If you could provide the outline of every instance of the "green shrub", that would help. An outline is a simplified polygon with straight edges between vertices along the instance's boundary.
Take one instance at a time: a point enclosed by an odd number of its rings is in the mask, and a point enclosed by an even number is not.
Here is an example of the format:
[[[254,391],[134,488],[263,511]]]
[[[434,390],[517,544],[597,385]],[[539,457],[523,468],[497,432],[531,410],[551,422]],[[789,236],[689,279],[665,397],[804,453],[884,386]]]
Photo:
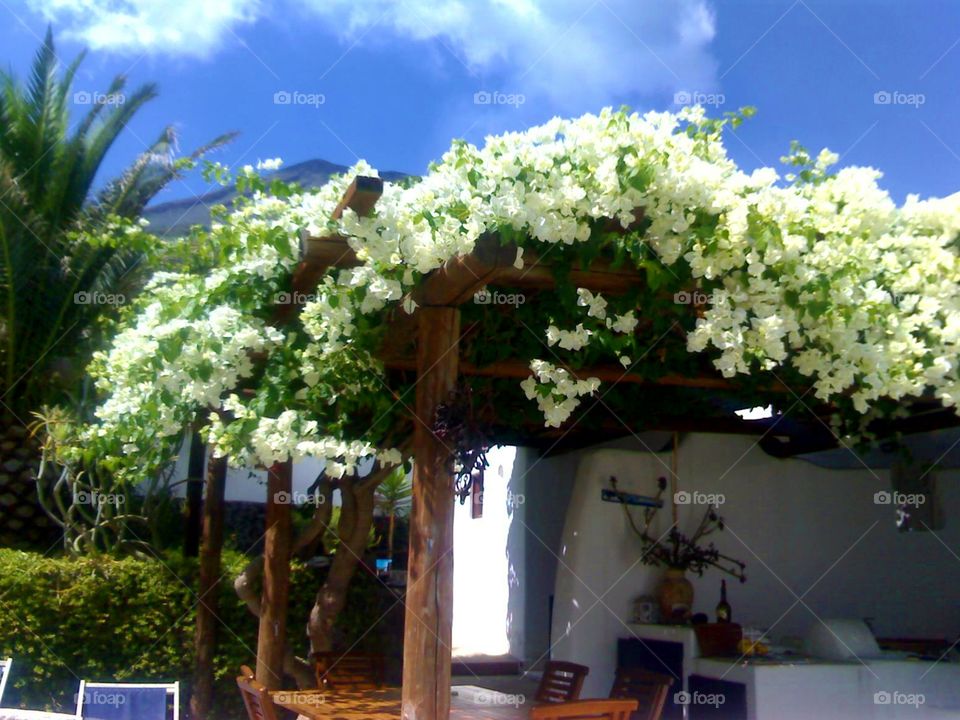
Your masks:
[[[13,671],[3,704],[72,711],[79,679],[103,681],[181,681],[184,707],[193,670],[193,644],[198,570],[196,560],[169,555],[157,560],[94,558],[51,558],[36,554],[0,548],[0,657],[14,657]],[[254,663],[258,623],[233,592],[232,581],[248,561],[243,555],[227,551],[223,559],[224,578],[220,596],[215,705],[217,718],[243,717],[234,680],[240,665]],[[361,640],[360,647],[375,648],[381,640],[383,626],[365,633],[394,601],[373,578],[359,571],[350,589],[347,607],[338,620],[338,634],[346,643]],[[293,642],[298,642],[324,572],[296,563],[292,567],[289,618]]]

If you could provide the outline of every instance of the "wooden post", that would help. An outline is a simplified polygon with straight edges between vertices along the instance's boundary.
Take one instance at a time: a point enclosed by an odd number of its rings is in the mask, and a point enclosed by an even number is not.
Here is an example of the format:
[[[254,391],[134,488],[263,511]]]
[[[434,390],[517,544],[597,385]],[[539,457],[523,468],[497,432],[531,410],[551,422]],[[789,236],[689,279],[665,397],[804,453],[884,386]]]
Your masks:
[[[282,689],[289,580],[289,565],[291,550],[291,513],[292,461],[274,464],[268,471],[266,518],[263,582],[257,652],[256,679],[270,690]]]
[[[447,307],[424,307],[419,312],[418,369],[414,442],[414,465],[405,620],[402,714],[403,720],[445,720],[449,717],[453,594],[453,539],[454,493],[450,449],[432,433],[437,406],[446,401],[456,384],[459,355],[460,313],[458,309]]]
[[[186,490],[186,528],[184,544],[184,557],[197,557],[199,553],[200,540],[204,519],[202,501],[204,482],[205,445],[199,432],[192,432],[189,455],[187,485]]]
[[[213,662],[217,644],[217,615],[223,539],[225,482],[227,467],[227,458],[211,458],[207,461],[205,500],[203,506],[203,536],[200,554],[199,591],[195,637],[195,666],[192,691],[190,701],[190,715],[193,720],[205,720],[212,709],[214,674]]]

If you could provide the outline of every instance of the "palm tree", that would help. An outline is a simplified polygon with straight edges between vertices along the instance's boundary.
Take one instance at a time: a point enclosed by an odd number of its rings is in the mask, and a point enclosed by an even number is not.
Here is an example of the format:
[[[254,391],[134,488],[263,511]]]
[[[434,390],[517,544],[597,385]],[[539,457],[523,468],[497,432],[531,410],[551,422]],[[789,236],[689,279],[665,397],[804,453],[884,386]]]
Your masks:
[[[400,466],[383,480],[376,490],[376,499],[377,507],[389,520],[387,537],[388,545],[388,559],[392,562],[394,555],[394,541],[396,520],[405,517],[409,512],[411,504],[412,486],[409,478],[403,466]]]
[[[230,140],[233,134],[223,135],[185,159],[175,158],[176,138],[173,128],[168,126],[122,175],[94,193],[94,181],[109,150],[136,113],[158,93],[151,83],[128,93],[124,76],[116,77],[104,95],[95,95],[88,111],[71,124],[70,104],[75,100],[71,87],[84,53],[62,70],[55,51],[52,33],[49,28],[25,84],[9,73],[0,71],[0,483],[4,490],[30,476],[34,455],[24,432],[31,413],[44,404],[77,398],[78,372],[94,343],[99,322],[118,307],[89,301],[98,297],[129,297],[142,273],[143,250],[118,243],[90,243],[85,237],[116,218],[137,218],[153,196],[202,154]]]

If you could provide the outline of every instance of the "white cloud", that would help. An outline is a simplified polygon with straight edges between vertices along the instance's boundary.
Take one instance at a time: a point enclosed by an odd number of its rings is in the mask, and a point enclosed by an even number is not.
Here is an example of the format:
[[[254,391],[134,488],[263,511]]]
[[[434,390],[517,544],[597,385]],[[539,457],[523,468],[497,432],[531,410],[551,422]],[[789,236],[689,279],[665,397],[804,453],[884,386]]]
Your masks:
[[[28,5],[49,20],[65,28],[67,35],[79,39],[94,49],[136,53],[171,53],[192,56],[206,56],[216,49],[237,24],[254,21],[259,13],[259,0],[28,0]]]
[[[686,87],[709,89],[715,85],[715,63],[708,49],[715,32],[713,13],[705,0],[498,0],[325,0],[302,0],[347,41],[373,42],[384,36],[439,42],[477,76],[480,84],[493,74],[508,86],[482,89],[522,93],[551,100],[561,107],[609,102],[611,97]]]
[[[590,107],[638,95],[692,88],[707,91],[715,85],[715,63],[708,49],[716,28],[708,0],[361,0],[285,0],[268,5],[257,0],[28,0],[31,6],[92,47],[123,52],[149,52],[204,56],[219,47],[239,25],[267,16],[296,18],[308,33],[311,19],[349,43],[428,42],[452,64],[461,63],[476,77],[477,90],[522,93],[530,100],[544,100],[559,111]]]

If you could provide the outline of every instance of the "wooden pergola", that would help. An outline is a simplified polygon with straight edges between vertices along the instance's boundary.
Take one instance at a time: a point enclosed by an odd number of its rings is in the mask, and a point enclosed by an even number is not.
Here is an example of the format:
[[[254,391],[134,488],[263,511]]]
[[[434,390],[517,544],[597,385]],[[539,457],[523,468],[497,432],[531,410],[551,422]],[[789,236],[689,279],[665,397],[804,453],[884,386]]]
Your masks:
[[[461,306],[485,285],[534,290],[552,289],[556,280],[548,257],[540,258],[528,249],[524,254],[522,267],[515,267],[516,247],[501,244],[500,238],[485,236],[470,255],[455,258],[424,278],[411,296],[418,307],[412,315],[398,313],[393,319],[380,356],[388,370],[416,372],[413,445],[414,475],[410,528],[403,667],[403,719],[408,720],[444,720],[449,716],[452,634],[454,479],[451,474],[451,450],[432,433],[437,410],[454,389],[460,376],[526,378],[531,372],[523,360],[507,360],[480,367],[461,360]],[[278,493],[291,491],[292,465],[288,462],[270,468],[267,492],[267,525],[256,678],[270,689],[279,688],[283,667],[291,534],[290,506],[273,502]],[[360,262],[344,237],[304,238],[292,289],[301,296],[311,292],[327,269],[357,266]],[[736,391],[736,384],[714,373],[690,377],[668,374],[652,380],[612,365],[570,371],[580,377],[596,377],[606,382],[697,389],[710,392]],[[615,267],[609,260],[598,258],[587,267],[570,270],[571,284],[608,295],[620,294],[644,282],[643,276],[631,267]],[[732,413],[726,418],[692,418],[681,415],[660,421],[659,430],[768,434],[770,426],[740,419]],[[333,214],[337,219],[348,207],[362,217],[371,214],[384,187],[380,178],[356,177]],[[928,405],[916,417],[901,421],[904,432],[958,424],[953,411],[941,412]],[[582,435],[583,445],[632,432],[631,427],[600,428],[600,433]],[[570,431],[544,429],[533,441],[553,446]],[[773,381],[767,389],[780,397],[792,398],[792,390]],[[278,321],[288,320],[296,308],[288,305],[277,309]],[[836,440],[831,437],[818,442],[825,447]]]

